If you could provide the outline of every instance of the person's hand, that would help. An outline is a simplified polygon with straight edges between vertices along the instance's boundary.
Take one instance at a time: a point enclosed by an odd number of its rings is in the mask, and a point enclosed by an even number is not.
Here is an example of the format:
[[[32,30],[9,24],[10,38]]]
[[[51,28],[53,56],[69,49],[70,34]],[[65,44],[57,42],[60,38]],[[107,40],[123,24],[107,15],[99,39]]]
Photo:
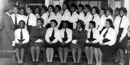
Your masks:
[[[63,45],[65,45],[65,42],[60,43]]]
[[[49,43],[50,44],[52,44],[51,40]]]
[[[20,42],[18,43],[21,45],[24,43]]]
[[[72,42],[73,44],[77,44],[77,40],[73,40]]]
[[[120,42],[122,42],[121,38],[119,41]]]

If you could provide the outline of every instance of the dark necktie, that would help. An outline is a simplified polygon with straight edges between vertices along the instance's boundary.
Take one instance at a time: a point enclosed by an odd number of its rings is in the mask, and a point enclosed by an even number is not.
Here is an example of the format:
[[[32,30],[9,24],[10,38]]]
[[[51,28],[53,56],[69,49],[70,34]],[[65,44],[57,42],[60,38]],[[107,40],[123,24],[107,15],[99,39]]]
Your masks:
[[[93,14],[92,20],[93,22],[94,16]]]
[[[65,11],[63,11],[62,16],[64,15]]]
[[[50,13],[49,12],[48,19],[50,17]]]
[[[30,16],[29,14],[27,21],[27,27],[29,24],[29,20]]]
[[[90,35],[90,39],[93,39],[93,31],[91,29]]]
[[[65,38],[67,38],[67,33],[65,28],[64,37]]]
[[[107,30],[104,34],[103,37],[106,37],[107,32],[108,34],[108,28]]]
[[[23,39],[23,35],[22,30],[21,28],[20,39],[21,41]]]
[[[53,28],[52,34],[50,38],[50,41],[52,41],[56,38],[54,36],[55,32]]]
[[[123,17],[122,16],[119,24],[119,28],[120,28],[122,21]]]
[[[15,25],[17,25],[17,17],[15,13]]]

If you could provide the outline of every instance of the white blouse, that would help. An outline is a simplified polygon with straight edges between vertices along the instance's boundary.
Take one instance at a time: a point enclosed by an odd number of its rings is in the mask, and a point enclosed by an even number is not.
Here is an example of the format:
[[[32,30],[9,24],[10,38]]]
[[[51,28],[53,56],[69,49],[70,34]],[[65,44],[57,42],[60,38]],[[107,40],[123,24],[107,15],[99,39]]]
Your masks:
[[[44,22],[43,26],[45,27],[47,25],[47,21],[49,13],[48,12],[44,12],[46,13],[42,14],[41,18],[45,21]]]
[[[63,14],[61,20],[68,20],[69,22],[70,15],[71,15],[69,10],[67,9],[66,9]]]
[[[23,20],[20,15],[20,14],[11,14],[11,17],[15,25],[16,24],[18,25],[20,20]],[[17,23],[15,23],[15,15],[16,15],[17,21]],[[24,21],[25,21],[25,20],[24,19]]]
[[[85,15],[83,11],[78,14],[78,19],[84,21],[84,19]]]
[[[71,42],[72,38],[72,30],[68,28],[66,30],[68,39],[66,39],[68,40],[64,42],[67,43]],[[64,35],[65,29],[61,29],[60,32],[60,37],[59,41],[62,42],[63,42],[62,38],[64,38]]]
[[[92,16],[93,20],[94,22],[95,20],[96,26],[97,30],[98,29],[100,25],[100,16],[97,14],[93,15],[95,17],[93,18]]]
[[[115,30],[113,28],[109,28],[107,33],[105,37],[103,37],[107,30],[107,28],[105,28],[102,32],[100,36],[100,44],[103,44],[111,46],[115,44],[116,40],[116,35],[117,37]],[[110,41],[103,43],[103,39],[105,39],[105,38],[110,40]]]
[[[62,16],[60,12],[59,12],[55,14],[56,19],[58,23],[57,27],[59,27],[61,23],[61,18]]]
[[[105,25],[106,20],[106,16],[104,15],[103,14],[100,18],[100,25],[98,30],[101,31],[102,29]]]
[[[113,23],[113,19],[112,15],[110,15],[105,18],[107,19],[111,19]]]
[[[32,26],[36,26],[37,25],[36,22],[37,24],[37,19],[35,15],[33,13],[29,14],[26,18],[26,24],[28,20],[28,24],[28,25]],[[28,18],[29,18],[30,19],[28,19]]]

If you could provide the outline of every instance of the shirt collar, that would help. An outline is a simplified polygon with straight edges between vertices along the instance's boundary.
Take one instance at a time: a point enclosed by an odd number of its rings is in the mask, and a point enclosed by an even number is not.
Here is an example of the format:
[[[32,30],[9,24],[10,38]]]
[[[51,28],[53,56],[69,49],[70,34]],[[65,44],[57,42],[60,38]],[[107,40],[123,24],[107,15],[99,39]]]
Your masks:
[[[9,16],[12,16],[7,12],[5,13]]]

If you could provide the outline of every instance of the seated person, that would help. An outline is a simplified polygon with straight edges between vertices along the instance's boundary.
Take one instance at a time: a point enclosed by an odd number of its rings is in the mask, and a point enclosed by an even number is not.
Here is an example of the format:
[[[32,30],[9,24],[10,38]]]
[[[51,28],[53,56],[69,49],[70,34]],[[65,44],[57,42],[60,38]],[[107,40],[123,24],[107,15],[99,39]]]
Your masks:
[[[83,47],[84,47],[85,41],[87,38],[87,32],[88,31],[84,30],[84,22],[81,20],[79,20],[75,23],[77,23],[76,29],[73,30],[72,38],[72,42],[71,46],[73,59],[74,61],[74,65],[79,65],[80,60]],[[78,54],[78,59],[76,59],[76,54],[77,56],[76,51]]]
[[[70,43],[72,39],[72,30],[68,28],[68,23],[70,22],[67,21],[63,21],[61,25],[62,25],[62,28],[59,33],[60,35],[60,41],[59,39],[60,43],[58,44],[59,48],[60,49],[58,49],[61,63],[61,65],[66,63],[66,61],[68,54],[68,50],[70,47]]]
[[[32,59],[32,61],[36,62],[34,61],[38,62],[39,61],[39,57],[40,51],[43,46],[45,43],[45,37],[46,29],[47,28],[43,27],[44,21],[42,18],[38,18],[37,21],[37,26],[33,27],[32,28],[30,36],[30,41],[31,39],[30,46],[32,47],[30,47]],[[35,54],[36,52],[36,56],[35,58]]]
[[[19,27],[21,28],[16,29],[14,33],[15,37],[15,40],[11,43],[13,43],[12,46],[14,46],[14,47],[16,51],[16,57],[18,61],[18,64],[22,64],[23,62],[24,53],[26,48],[27,48],[27,44],[29,41],[29,35],[28,31],[23,27],[25,27],[25,23],[22,19],[19,23]]]
[[[51,27],[47,29],[45,37],[46,43],[45,45],[46,49],[47,63],[47,64],[52,65],[54,53],[54,50],[57,50],[57,45],[59,38],[59,31],[57,27],[56,27],[58,23],[57,22],[56,20],[51,20],[50,23]]]
[[[95,53],[95,56],[97,64],[98,65],[98,61],[99,63],[98,59],[99,59],[97,55],[98,55],[99,51],[98,53],[99,47],[99,31],[95,28],[96,24],[94,21],[90,21],[89,23],[89,27],[87,35],[87,38],[85,46],[85,51],[88,62],[89,65],[92,65],[93,63],[93,56]]]

